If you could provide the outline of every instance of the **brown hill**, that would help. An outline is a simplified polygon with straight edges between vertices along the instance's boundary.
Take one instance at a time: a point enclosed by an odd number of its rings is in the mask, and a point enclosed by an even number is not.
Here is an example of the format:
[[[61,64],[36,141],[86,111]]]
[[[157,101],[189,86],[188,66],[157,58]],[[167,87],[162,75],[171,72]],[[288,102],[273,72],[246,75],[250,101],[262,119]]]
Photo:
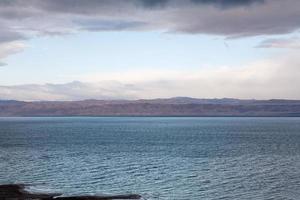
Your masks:
[[[11,101],[0,101],[0,116],[300,116],[300,100],[252,100],[226,99],[199,99],[183,97],[176,97],[178,98],[143,100],[95,100],[73,101],[51,101],[33,102]]]

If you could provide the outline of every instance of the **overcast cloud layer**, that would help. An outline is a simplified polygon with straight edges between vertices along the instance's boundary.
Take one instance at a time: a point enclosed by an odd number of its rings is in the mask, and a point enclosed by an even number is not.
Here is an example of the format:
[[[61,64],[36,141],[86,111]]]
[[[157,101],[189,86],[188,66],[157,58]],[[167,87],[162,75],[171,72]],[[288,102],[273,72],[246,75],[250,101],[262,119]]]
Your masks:
[[[35,34],[41,35],[48,34],[62,34],[82,30],[100,31],[113,30],[158,30],[174,32],[199,33],[222,35],[230,37],[248,36],[266,34],[279,34],[291,32],[299,29],[300,25],[300,2],[296,0],[190,0],[119,0],[25,0],[4,0],[0,2],[0,26],[1,28],[0,43],[26,39]]]
[[[141,31],[154,30],[180,33],[221,35],[227,37],[238,37],[262,35],[283,34],[299,30],[300,24],[300,1],[296,0],[184,0],[99,0],[15,0],[1,0],[0,5],[0,49],[6,48],[7,42],[11,46],[17,42],[27,40],[34,36],[53,35],[72,33],[80,31],[117,31],[128,30]],[[19,46],[16,46],[16,50],[0,50],[0,58],[19,51]]]

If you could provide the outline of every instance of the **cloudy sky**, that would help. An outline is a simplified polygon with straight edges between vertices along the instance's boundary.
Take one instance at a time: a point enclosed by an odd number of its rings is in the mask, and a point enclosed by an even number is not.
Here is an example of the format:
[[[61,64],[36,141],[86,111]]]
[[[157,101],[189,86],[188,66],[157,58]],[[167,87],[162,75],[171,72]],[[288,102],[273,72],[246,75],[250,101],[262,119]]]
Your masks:
[[[164,97],[185,96],[203,98],[220,98],[227,97],[249,99],[270,99],[275,98],[300,99],[300,0],[126,0],[0,0],[0,99],[37,100],[121,99],[158,98]]]

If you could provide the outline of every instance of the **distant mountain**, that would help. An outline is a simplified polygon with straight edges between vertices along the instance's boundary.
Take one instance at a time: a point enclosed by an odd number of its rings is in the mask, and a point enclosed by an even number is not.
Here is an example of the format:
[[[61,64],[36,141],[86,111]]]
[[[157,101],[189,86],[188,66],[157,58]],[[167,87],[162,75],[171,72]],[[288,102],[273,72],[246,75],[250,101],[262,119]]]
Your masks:
[[[185,97],[173,97],[175,98],[161,99],[121,100],[98,100],[68,101],[50,101],[28,102],[9,100],[0,100],[0,116],[82,116],[300,116],[300,100],[282,100],[278,99],[270,100],[244,100],[227,98],[221,99],[200,99]]]

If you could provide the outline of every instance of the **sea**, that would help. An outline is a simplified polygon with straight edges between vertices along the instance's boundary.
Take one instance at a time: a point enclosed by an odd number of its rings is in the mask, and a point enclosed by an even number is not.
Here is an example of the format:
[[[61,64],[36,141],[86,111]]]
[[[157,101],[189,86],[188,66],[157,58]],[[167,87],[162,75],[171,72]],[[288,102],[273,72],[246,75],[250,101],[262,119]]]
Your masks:
[[[26,184],[29,191],[58,192],[66,196],[81,195],[141,194],[144,199],[177,200],[300,200],[300,118],[292,117],[273,118],[223,117],[46,117],[38,118],[24,117],[10,118],[0,118],[0,184],[17,183]]]

